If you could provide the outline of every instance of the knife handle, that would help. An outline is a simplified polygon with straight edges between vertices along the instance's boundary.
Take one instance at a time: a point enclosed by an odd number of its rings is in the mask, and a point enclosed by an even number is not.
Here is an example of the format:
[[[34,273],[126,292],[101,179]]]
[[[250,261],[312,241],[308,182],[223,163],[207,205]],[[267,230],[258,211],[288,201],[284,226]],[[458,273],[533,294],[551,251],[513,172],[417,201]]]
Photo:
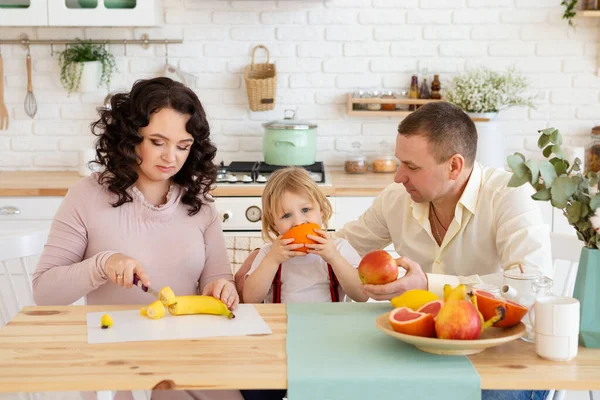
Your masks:
[[[141,280],[137,274],[134,274],[133,279],[133,284],[139,287],[142,291],[147,292],[148,292],[148,287],[143,284]]]

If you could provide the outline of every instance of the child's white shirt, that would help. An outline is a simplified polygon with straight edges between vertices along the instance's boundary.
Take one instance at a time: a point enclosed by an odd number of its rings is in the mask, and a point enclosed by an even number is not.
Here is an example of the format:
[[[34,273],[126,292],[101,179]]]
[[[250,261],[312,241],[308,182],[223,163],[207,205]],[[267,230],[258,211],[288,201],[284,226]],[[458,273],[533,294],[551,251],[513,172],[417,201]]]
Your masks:
[[[330,285],[327,263],[317,254],[308,254],[304,256],[297,256],[283,263],[281,274],[281,303],[331,302]],[[346,239],[336,238],[332,241],[339,253],[356,269],[362,258]],[[245,277],[251,275],[258,267],[271,248],[271,244],[262,247]],[[273,303],[272,284],[264,302]],[[345,301],[346,295],[340,284],[339,291],[341,301]]]

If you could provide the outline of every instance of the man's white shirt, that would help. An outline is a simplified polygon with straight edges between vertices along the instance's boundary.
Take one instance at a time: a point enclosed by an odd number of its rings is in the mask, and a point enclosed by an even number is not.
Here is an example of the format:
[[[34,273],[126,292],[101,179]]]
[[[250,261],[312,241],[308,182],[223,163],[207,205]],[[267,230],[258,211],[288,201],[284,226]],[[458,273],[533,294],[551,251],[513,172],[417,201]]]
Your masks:
[[[512,174],[500,169],[483,167],[476,163],[463,193],[456,206],[454,217],[440,247],[435,240],[429,222],[430,203],[414,203],[402,184],[391,183],[375,200],[373,204],[360,218],[345,225],[335,236],[346,239],[362,256],[372,250],[386,248],[391,242],[399,256],[405,256],[418,263],[428,275],[429,290],[441,295],[445,282],[454,285],[460,283],[473,284],[482,282],[482,275],[490,275],[497,282],[499,273],[506,269],[517,267],[521,264],[539,268],[546,276],[552,276],[552,265],[549,233],[551,228],[543,221],[540,208],[530,196],[535,192],[529,184],[514,189],[506,186]]]

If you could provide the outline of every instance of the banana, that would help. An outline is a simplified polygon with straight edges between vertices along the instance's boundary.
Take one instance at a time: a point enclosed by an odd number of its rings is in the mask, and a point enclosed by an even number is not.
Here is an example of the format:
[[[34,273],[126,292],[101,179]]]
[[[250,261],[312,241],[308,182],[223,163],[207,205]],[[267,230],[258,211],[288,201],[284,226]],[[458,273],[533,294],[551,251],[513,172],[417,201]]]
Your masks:
[[[147,308],[149,307],[145,306],[140,308],[140,315],[143,316],[147,316]]]
[[[481,332],[485,331],[485,330],[501,320],[505,318],[505,308],[502,306],[498,306],[496,309],[496,315],[485,322],[483,315],[479,311],[478,307],[477,298],[473,293],[468,293],[471,303],[473,304],[479,315],[481,323]]]
[[[235,316],[222,301],[211,296],[199,295],[193,295],[191,296],[179,296],[175,297],[175,303],[168,307],[169,313],[173,315],[207,314],[224,315],[231,319],[236,317]]]
[[[152,303],[146,307],[146,309],[147,317],[153,319],[159,319],[165,316],[165,308],[163,304],[160,300],[157,300]]]
[[[101,318],[101,329],[107,329],[111,327],[114,323],[113,319],[112,318],[109,314],[103,314]]]
[[[175,303],[175,295],[173,291],[169,286],[165,286],[160,290],[159,295],[159,299],[162,303],[163,305],[167,307]]]

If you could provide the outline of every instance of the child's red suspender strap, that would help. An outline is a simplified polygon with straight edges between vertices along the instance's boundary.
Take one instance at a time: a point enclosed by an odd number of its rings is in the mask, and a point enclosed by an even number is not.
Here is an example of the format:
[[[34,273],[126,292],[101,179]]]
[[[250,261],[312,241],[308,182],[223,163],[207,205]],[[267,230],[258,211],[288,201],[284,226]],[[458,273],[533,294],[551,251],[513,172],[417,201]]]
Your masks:
[[[339,289],[339,282],[330,264],[327,264],[328,268],[328,273],[330,284],[330,293],[332,302],[340,302]],[[281,303],[281,273],[282,265],[280,264],[274,278],[273,283],[273,288],[272,292],[273,294],[273,300],[272,302],[276,304]]]

